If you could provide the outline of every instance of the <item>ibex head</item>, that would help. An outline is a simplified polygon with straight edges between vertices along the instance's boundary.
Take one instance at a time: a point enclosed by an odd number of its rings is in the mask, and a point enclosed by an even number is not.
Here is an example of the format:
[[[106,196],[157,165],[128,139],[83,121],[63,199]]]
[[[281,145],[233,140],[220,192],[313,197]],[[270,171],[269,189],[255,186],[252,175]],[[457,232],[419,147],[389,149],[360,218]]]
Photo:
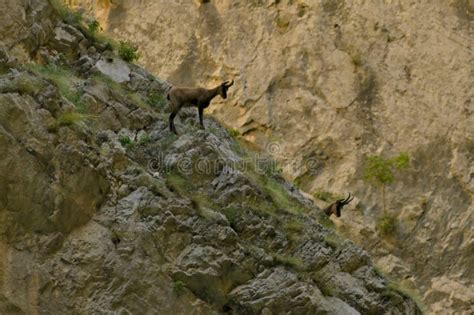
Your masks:
[[[351,199],[351,194],[349,193],[348,197],[345,199],[340,199],[328,206],[324,211],[327,216],[332,216],[330,215],[334,214],[338,217],[342,216],[341,215],[341,211],[343,207],[351,202],[354,198],[353,195]]]
[[[219,86],[219,95],[224,99],[228,98],[227,97],[227,92],[228,88],[230,88],[234,83],[233,79],[232,81],[226,81]]]

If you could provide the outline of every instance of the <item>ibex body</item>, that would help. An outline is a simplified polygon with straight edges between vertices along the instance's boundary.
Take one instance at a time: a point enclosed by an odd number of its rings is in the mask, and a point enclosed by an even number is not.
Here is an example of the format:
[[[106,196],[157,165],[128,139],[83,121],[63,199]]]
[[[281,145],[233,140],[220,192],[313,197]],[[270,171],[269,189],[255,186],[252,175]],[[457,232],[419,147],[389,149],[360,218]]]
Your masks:
[[[188,88],[174,87],[168,92],[167,97],[170,103],[171,113],[169,117],[169,127],[171,132],[177,133],[174,123],[174,118],[182,107],[197,107],[198,109],[200,126],[204,129],[203,118],[203,110],[208,107],[212,99],[219,95],[225,100],[227,97],[227,91],[229,87],[233,85],[234,81],[227,81],[212,89],[198,88]]]
[[[348,204],[352,201],[354,197],[351,198],[351,194],[349,193],[348,197],[345,199],[340,199],[333,203],[323,210],[325,214],[329,217],[333,214],[334,214],[338,217],[342,216],[341,215],[341,211],[344,206]]]

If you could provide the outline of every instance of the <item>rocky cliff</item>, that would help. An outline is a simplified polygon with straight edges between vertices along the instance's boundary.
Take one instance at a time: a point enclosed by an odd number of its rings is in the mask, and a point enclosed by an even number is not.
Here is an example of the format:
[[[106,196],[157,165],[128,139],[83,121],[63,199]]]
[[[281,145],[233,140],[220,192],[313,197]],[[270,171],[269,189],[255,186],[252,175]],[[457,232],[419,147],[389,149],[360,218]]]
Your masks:
[[[474,4],[468,0],[434,1],[349,1],[339,0],[183,1],[145,0],[140,2],[123,0],[112,1],[68,0],[70,4],[94,13],[109,33],[138,43],[142,56],[141,63],[154,73],[174,84],[211,86],[222,78],[234,78],[236,82],[230,101],[213,103],[211,110],[216,117],[228,126],[239,130],[243,138],[270,152],[282,165],[285,177],[319,198],[351,191],[359,198],[341,218],[334,221],[338,228],[367,249],[385,271],[406,278],[406,282],[418,288],[431,312],[439,314],[472,312],[474,251],[472,233],[474,178],[473,56],[472,51]],[[381,214],[382,200],[380,190],[369,186],[361,179],[366,155],[377,154],[389,157],[405,151],[411,158],[411,168],[402,174],[386,192],[389,213],[396,218],[396,229],[391,237],[381,237],[375,228]]]
[[[374,267],[368,253],[334,233],[331,223],[312,202],[280,177],[270,160],[257,159],[215,121],[206,117],[207,131],[197,128],[195,111],[183,111],[178,120],[182,134],[178,137],[168,131],[163,94],[168,84],[139,67],[121,60],[112,41],[102,38],[75,13],[66,10],[55,1],[12,1],[1,3],[2,28],[0,32],[0,189],[0,314],[314,314],[420,314],[418,306]]]

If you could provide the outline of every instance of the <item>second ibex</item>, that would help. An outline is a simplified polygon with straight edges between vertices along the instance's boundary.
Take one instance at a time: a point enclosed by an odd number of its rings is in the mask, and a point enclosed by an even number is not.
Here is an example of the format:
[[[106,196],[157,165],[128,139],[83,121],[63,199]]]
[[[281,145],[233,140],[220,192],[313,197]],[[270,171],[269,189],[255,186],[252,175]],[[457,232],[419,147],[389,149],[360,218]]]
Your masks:
[[[169,117],[169,125],[170,131],[177,134],[177,132],[174,123],[174,118],[182,107],[197,107],[198,109],[200,126],[204,129],[203,118],[203,110],[208,107],[212,99],[218,95],[225,99],[227,98],[227,89],[233,85],[234,81],[232,80],[231,82],[227,81],[212,89],[198,88],[188,88],[174,87],[168,92],[167,97],[170,103],[171,113]]]
[[[323,210],[325,214],[329,217],[333,214],[334,214],[338,217],[342,216],[341,215],[341,211],[343,207],[351,202],[354,198],[353,196],[351,199],[351,194],[349,193],[348,197],[345,199],[340,199],[333,203]]]

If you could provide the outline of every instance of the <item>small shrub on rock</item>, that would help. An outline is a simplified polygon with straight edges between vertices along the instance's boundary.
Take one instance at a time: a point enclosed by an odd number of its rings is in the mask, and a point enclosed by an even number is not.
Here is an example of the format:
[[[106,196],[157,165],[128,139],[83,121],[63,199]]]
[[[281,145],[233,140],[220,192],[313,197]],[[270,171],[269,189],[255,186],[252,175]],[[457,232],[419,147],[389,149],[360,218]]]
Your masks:
[[[119,55],[124,61],[128,62],[132,62],[139,59],[140,56],[138,52],[138,48],[129,42],[124,41],[120,41],[118,51]]]

